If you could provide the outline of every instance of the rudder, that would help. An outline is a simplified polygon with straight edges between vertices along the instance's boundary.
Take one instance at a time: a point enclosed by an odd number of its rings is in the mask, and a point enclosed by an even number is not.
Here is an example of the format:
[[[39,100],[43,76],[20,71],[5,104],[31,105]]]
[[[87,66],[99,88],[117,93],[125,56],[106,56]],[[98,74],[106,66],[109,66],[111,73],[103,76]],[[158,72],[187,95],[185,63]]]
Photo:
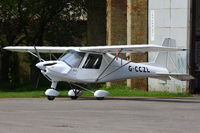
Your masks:
[[[155,65],[161,67],[167,68],[169,72],[173,72],[177,70],[176,63],[175,64],[176,57],[176,53],[174,52],[159,52],[157,56],[154,61]],[[163,42],[162,46],[169,47],[176,47],[176,40],[170,38],[166,38]]]

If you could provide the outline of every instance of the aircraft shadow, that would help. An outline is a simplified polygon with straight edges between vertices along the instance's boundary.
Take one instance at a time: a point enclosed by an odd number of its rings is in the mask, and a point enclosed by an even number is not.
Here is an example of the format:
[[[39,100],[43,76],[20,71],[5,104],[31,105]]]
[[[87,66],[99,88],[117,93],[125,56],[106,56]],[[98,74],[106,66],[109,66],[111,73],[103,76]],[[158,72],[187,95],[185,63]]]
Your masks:
[[[125,100],[130,101],[137,101],[152,102],[161,102],[176,103],[200,103],[200,98],[193,98],[177,97],[108,97],[103,100],[109,100],[113,101],[111,100],[115,101],[117,100],[121,101]],[[80,97],[79,100],[96,100],[96,98],[94,97]]]

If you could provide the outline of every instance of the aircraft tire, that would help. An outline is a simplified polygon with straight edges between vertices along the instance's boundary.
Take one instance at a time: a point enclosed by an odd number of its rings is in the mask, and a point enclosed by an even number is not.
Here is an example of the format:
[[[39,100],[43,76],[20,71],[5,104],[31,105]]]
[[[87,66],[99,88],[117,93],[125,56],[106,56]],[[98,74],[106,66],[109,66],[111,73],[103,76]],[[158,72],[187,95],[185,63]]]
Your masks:
[[[75,100],[79,97],[77,96],[71,96],[69,97],[73,100]]]
[[[96,97],[97,100],[104,100],[104,97]]]
[[[47,98],[50,102],[51,101],[55,99],[55,96],[47,96]]]

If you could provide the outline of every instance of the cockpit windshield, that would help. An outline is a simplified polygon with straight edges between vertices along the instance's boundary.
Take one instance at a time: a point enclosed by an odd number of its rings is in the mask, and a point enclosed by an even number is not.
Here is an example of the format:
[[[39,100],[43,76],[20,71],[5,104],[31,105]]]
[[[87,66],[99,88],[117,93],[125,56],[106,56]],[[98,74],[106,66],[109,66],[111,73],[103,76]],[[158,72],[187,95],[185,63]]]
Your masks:
[[[71,51],[65,55],[59,59],[61,60],[59,61],[64,61],[66,63],[70,66],[74,68],[78,68],[85,54],[86,53],[74,51]]]

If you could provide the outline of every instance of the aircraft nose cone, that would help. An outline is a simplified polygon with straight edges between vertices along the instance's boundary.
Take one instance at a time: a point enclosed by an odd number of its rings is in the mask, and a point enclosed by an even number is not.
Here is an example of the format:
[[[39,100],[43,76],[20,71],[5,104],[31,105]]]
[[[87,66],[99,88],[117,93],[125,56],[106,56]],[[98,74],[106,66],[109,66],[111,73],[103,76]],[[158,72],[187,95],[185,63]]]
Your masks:
[[[36,64],[36,67],[40,69],[43,69],[44,67],[43,62],[40,62]]]

